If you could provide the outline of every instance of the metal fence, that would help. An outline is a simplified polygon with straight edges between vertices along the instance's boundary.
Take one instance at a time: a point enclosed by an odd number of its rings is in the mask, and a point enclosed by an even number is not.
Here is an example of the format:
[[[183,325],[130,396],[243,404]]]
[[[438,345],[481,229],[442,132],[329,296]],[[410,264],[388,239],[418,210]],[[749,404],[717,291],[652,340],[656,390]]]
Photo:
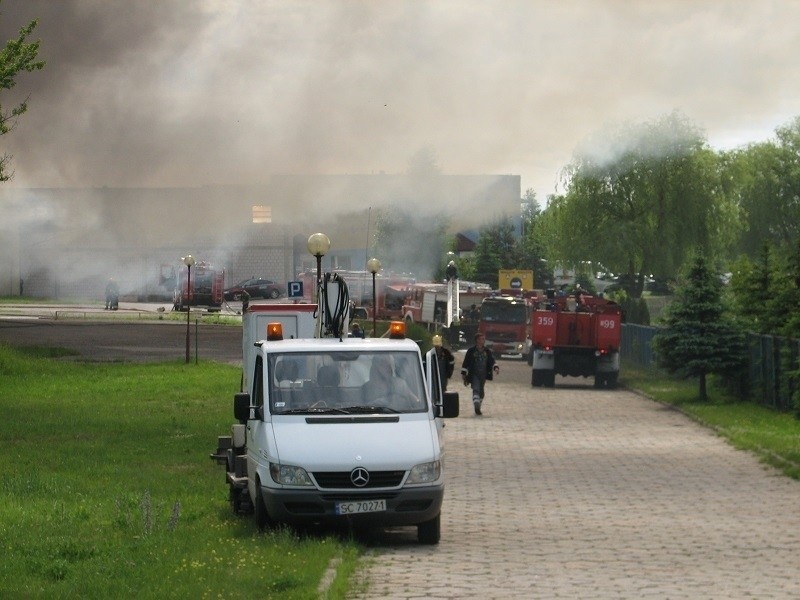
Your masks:
[[[748,356],[748,368],[745,374],[742,388],[748,397],[764,405],[781,410],[788,410],[795,406],[792,399],[798,386],[798,372],[800,368],[800,340],[790,339],[767,335],[747,334]],[[659,328],[633,324],[622,324],[622,330],[620,356],[623,361],[628,361],[645,368],[656,368],[656,361],[651,343]]]

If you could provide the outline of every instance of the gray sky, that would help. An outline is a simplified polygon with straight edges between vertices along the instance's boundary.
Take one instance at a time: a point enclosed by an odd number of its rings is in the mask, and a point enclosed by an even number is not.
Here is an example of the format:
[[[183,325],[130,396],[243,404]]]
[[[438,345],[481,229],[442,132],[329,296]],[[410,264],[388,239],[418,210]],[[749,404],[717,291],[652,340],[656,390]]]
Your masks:
[[[616,122],[653,120],[677,109],[705,132],[712,148],[727,148],[772,137],[774,129],[800,114],[800,1],[616,0],[309,1],[267,0],[1,0],[0,33],[6,41],[26,22],[37,17],[46,69],[21,78],[13,92],[0,95],[6,111],[14,98],[30,96],[29,109],[14,131],[2,138],[3,151],[13,154],[14,186],[180,186],[213,183],[265,183],[271,173],[401,173],[415,152],[432,147],[445,174],[519,174],[523,189],[534,188],[541,203],[557,189],[559,171],[588,137]]]

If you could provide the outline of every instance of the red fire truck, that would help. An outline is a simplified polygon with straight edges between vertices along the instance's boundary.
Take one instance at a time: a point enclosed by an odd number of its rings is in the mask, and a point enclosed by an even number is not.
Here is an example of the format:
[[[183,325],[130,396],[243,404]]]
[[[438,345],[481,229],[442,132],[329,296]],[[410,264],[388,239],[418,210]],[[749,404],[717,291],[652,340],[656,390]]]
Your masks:
[[[532,315],[531,324],[532,350],[528,361],[532,368],[532,386],[554,386],[555,375],[570,376],[594,377],[594,387],[615,388],[619,372],[619,354],[621,331],[621,307],[613,302],[587,295],[556,297],[551,293],[547,299],[539,303]]]
[[[180,269],[177,280],[177,284],[173,294],[173,300],[174,310],[179,311],[187,310],[191,306],[201,306],[206,308],[210,311],[220,311],[223,301],[224,271],[215,269],[210,263],[202,261],[195,264],[191,269],[191,290],[188,289],[188,278],[189,274],[187,269]]]
[[[480,317],[478,325],[478,332],[484,334],[486,346],[490,348],[496,356],[510,355],[525,359],[529,356],[531,346],[530,337],[530,317],[532,306],[531,299],[520,294],[516,295],[505,293],[484,298],[480,305]]]

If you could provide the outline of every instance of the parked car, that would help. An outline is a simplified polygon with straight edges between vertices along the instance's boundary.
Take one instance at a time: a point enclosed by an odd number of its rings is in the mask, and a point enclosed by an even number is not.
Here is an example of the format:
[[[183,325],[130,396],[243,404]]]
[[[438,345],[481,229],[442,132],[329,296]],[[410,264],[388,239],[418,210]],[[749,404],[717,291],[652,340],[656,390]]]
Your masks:
[[[369,320],[369,314],[366,308],[360,306],[356,306],[351,308],[350,313],[350,317],[351,321],[354,320]]]
[[[634,288],[636,284],[635,279],[628,274],[621,274],[612,278],[612,282],[610,285],[606,285],[602,290],[604,294],[623,290],[628,291]],[[650,277],[645,277],[644,285],[646,289],[656,281]]]
[[[228,301],[237,301],[242,299],[243,292],[247,293],[251,299],[267,298],[276,299],[283,295],[283,286],[271,280],[259,278],[252,278],[240,282],[224,290],[224,298]]]

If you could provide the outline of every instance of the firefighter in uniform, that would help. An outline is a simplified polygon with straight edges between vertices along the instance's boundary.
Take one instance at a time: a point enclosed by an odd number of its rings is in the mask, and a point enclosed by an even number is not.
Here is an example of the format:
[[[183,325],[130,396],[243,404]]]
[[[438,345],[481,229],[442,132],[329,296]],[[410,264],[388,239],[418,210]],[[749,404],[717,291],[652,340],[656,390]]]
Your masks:
[[[433,335],[432,342],[437,358],[437,363],[439,368],[442,391],[446,391],[448,382],[454,371],[455,363],[455,358],[451,351],[442,345],[442,335]]]

